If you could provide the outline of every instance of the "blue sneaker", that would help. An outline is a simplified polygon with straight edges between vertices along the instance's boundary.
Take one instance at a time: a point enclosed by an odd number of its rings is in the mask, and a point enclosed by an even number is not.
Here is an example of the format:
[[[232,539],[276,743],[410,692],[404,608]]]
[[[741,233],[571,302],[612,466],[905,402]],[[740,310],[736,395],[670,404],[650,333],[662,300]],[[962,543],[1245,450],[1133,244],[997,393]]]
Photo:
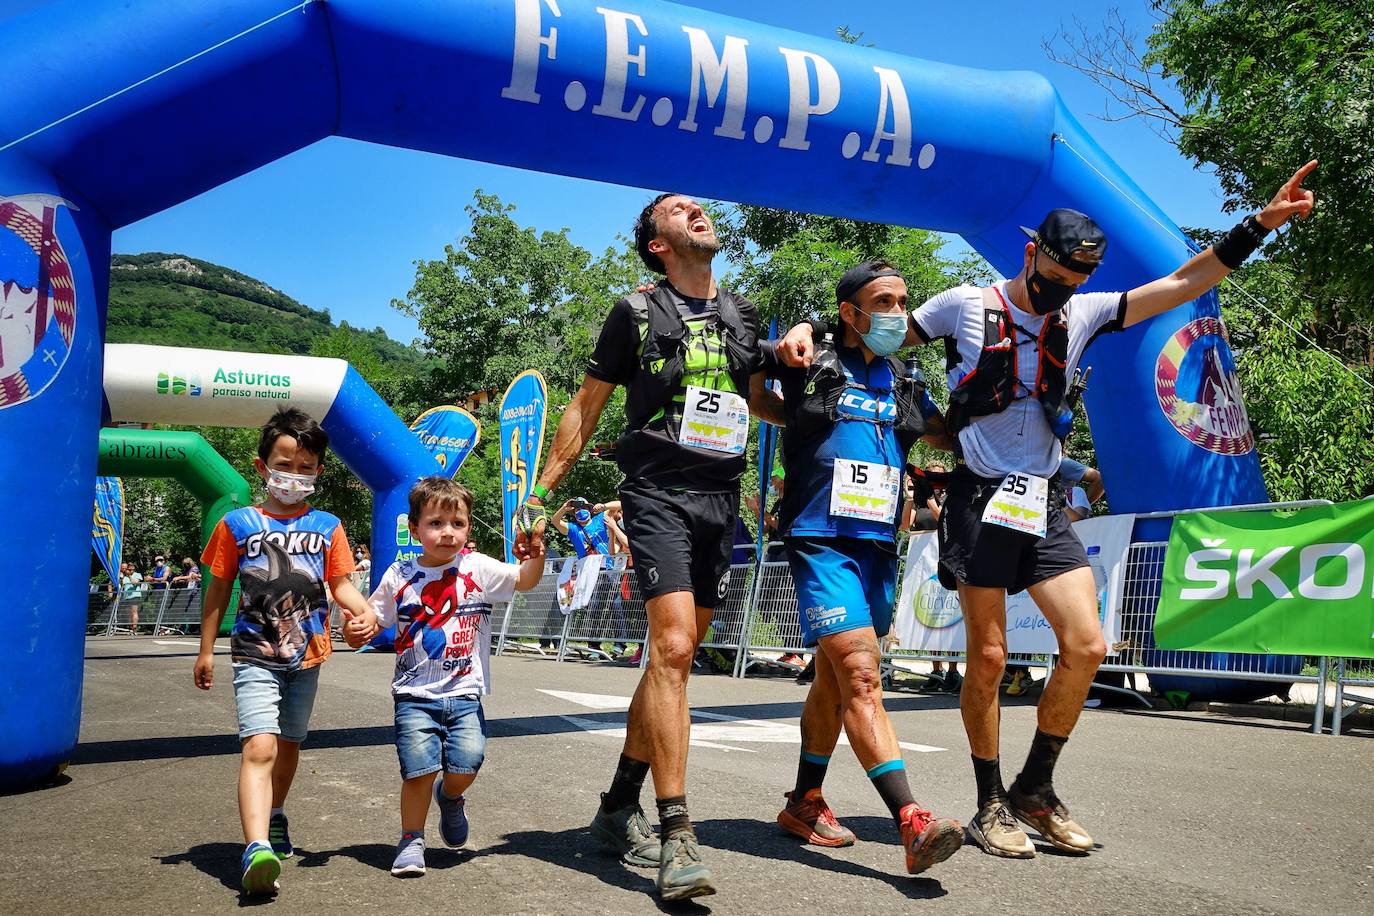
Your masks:
[[[292,857],[295,852],[289,836],[288,821],[284,813],[279,813],[270,818],[268,831],[270,845],[279,859],[286,859]]]
[[[441,777],[435,781],[434,794],[440,813],[439,821],[441,837],[449,847],[462,847],[469,837],[469,822],[465,812],[465,796],[460,795],[457,799],[450,798],[443,792],[443,781]]]
[[[424,876],[426,869],[424,855],[425,848],[423,835],[408,832],[403,834],[397,848],[397,852],[390,871],[393,876],[405,878]]]
[[[279,889],[278,879],[281,869],[280,861],[269,845],[257,841],[246,847],[241,860],[242,873],[241,884],[244,892],[251,896],[275,894]]]

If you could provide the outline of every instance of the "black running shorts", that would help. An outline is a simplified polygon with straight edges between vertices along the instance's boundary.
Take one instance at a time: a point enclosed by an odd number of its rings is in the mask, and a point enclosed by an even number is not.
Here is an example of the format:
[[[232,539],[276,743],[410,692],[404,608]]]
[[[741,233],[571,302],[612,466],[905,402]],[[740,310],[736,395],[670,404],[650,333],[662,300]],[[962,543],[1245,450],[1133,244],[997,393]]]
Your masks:
[[[1088,564],[1086,553],[1064,512],[1065,491],[1057,476],[1050,481],[1047,528],[1043,538],[982,522],[981,517],[987,502],[1002,484],[1000,479],[981,478],[961,464],[951,476],[938,527],[940,557],[938,568],[940,584],[953,591],[959,583],[980,587],[1003,588],[1011,595],[1037,583]]]
[[[643,481],[625,481],[620,490],[625,530],[642,595],[647,600],[670,592],[691,591],[697,606],[714,609],[727,593],[739,497],[738,491],[706,492],[660,488]]]

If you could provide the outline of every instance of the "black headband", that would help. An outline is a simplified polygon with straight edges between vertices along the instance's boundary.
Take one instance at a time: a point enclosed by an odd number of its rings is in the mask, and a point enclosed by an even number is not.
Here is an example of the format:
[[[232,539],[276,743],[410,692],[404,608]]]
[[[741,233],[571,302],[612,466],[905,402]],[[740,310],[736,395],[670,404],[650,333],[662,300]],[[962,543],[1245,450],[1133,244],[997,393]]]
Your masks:
[[[876,279],[883,277],[894,277],[903,278],[901,272],[891,267],[885,267],[876,269],[868,263],[864,263],[850,269],[842,277],[836,287],[836,304],[846,301],[853,302],[853,296],[866,285]]]

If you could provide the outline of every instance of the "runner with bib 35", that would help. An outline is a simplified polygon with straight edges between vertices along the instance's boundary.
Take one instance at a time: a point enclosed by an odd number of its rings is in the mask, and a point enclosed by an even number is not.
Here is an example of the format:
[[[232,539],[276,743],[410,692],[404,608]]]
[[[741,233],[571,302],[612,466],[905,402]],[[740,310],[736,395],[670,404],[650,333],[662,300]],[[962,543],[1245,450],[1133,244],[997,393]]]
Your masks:
[[[664,901],[714,894],[714,878],[702,859],[686,806],[685,774],[690,728],[686,683],[693,657],[717,605],[726,594],[751,410],[766,421],[782,424],[780,399],[765,388],[760,366],[757,311],[753,303],[716,285],[710,264],[720,246],[710,220],[698,203],[682,195],[663,194],[648,205],[635,223],[635,243],[644,264],[668,281],[615,303],[604,325],[581,387],[564,412],[541,477],[523,511],[525,518],[516,540],[517,557],[544,531],[543,504],[587,443],[615,386],[626,385],[626,430],[617,444],[616,460],[626,476],[620,491],[624,525],[649,620],[648,665],[630,705],[624,748],[614,778],[592,824],[592,834],[629,864],[659,867],[658,890]],[[662,841],[655,837],[639,805],[640,787],[652,767]]]
[[[1245,260],[1272,230],[1311,211],[1315,198],[1300,183],[1318,164],[1313,160],[1297,171],[1258,215],[1248,216],[1213,247],[1193,257],[1169,275],[1123,293],[1076,293],[1102,261],[1108,239],[1088,215],[1065,209],[1051,210],[1024,248],[1022,271],[1010,280],[985,289],[963,286],[942,292],[920,306],[911,317],[905,344],[945,339],[951,399],[945,423],[957,437],[958,467],[951,477],[939,526],[941,584],[958,591],[967,633],[968,659],[960,703],[976,775],[978,809],[967,830],[987,854],[1016,858],[1031,858],[1036,850],[1016,821],[1034,828],[1052,847],[1085,855],[1095,844],[1058,798],[1052,780],[1056,759],[1075,725],[1106,648],[1099,621],[1095,584],[1082,546],[1064,513],[1064,491],[1057,477],[1062,441],[1073,424],[1066,401],[1067,381],[1094,335],[1124,329],[1203,295]],[[999,686],[1007,659],[1005,595],[1027,590],[1057,635],[1060,659],[1038,705],[1038,726],[1026,763],[1009,790],[1003,788],[999,758]],[[808,365],[814,352],[810,328],[803,324],[793,328],[778,346],[779,355],[791,364]]]

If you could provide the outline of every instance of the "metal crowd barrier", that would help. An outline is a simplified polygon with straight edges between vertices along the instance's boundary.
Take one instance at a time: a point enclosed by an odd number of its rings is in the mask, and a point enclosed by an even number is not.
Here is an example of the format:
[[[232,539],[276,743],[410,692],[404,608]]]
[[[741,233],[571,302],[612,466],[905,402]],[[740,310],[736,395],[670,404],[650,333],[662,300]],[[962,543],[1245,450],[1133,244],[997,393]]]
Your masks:
[[[87,624],[86,635],[106,636],[111,635],[168,635],[181,636],[199,632],[201,622],[200,589],[143,589],[136,598],[98,592],[88,594]]]
[[[1342,658],[1335,660],[1335,690],[1332,713],[1332,735],[1337,736],[1341,735],[1343,722],[1346,715],[1363,707],[1374,707],[1374,659],[1350,659]],[[1371,688],[1371,695],[1360,695],[1347,693],[1347,688]]]

